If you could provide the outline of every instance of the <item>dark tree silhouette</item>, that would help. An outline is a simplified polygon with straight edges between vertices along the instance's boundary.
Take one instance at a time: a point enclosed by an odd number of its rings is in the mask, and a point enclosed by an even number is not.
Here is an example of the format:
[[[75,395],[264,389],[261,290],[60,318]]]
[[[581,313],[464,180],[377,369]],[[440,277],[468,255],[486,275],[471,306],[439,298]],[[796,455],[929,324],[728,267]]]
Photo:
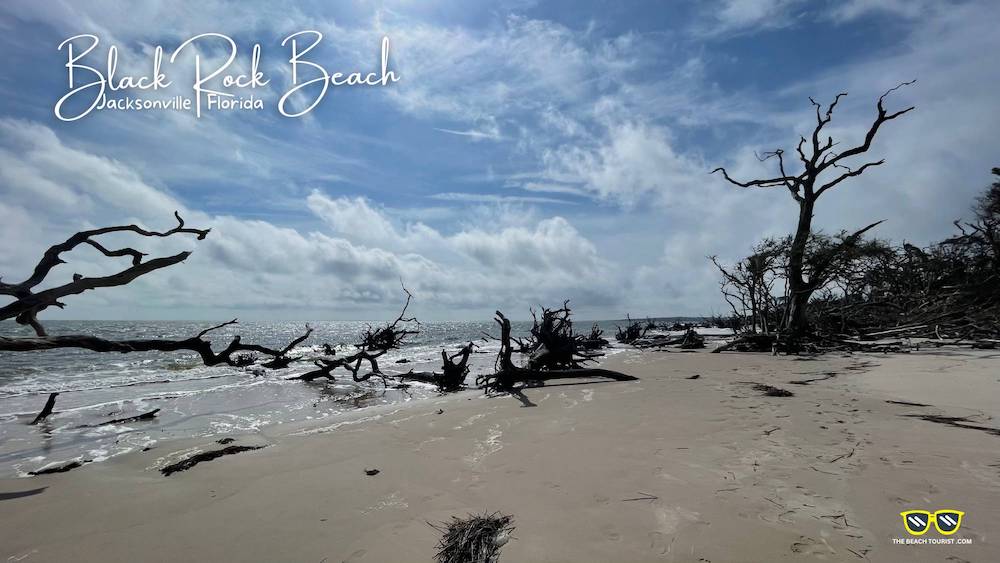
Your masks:
[[[144,260],[146,254],[131,248],[109,250],[94,238],[111,233],[134,233],[140,236],[165,238],[177,235],[190,234],[203,241],[211,229],[187,228],[179,213],[174,213],[178,226],[166,231],[153,231],[134,225],[113,226],[78,232],[62,243],[52,246],[45,252],[29,277],[20,283],[9,284],[0,280],[0,294],[12,297],[13,301],[0,308],[0,320],[14,319],[18,324],[32,327],[36,335],[32,337],[14,337],[0,336],[0,351],[26,351],[62,348],[78,348],[101,352],[115,352],[124,353],[154,351],[169,352],[188,351],[197,353],[205,365],[210,366],[224,364],[234,366],[244,365],[248,357],[247,352],[270,357],[271,361],[263,365],[270,367],[286,367],[293,359],[288,356],[292,349],[310,335],[312,330],[307,326],[305,332],[283,349],[275,349],[256,344],[245,344],[237,334],[222,351],[215,352],[211,342],[204,337],[210,332],[237,323],[236,319],[206,329],[191,337],[179,340],[153,339],[110,340],[90,335],[67,335],[49,336],[37,315],[50,307],[65,308],[61,299],[99,288],[123,286],[146,274],[183,262],[191,253],[186,251],[170,256]],[[88,277],[73,273],[71,282],[35,292],[57,266],[67,263],[61,256],[82,245],[88,245],[109,258],[130,257],[131,266],[117,273],[105,276]]]
[[[336,348],[328,343],[323,345],[325,355],[330,357],[317,359],[313,362],[317,369],[292,378],[307,381],[323,378],[334,380],[333,371],[340,368],[350,372],[354,382],[363,382],[374,376],[380,377],[385,384],[386,378],[379,367],[378,359],[390,350],[398,349],[408,337],[420,333],[414,328],[410,328],[413,324],[420,325],[415,318],[405,316],[413,296],[403,285],[402,289],[407,297],[400,313],[392,322],[379,327],[368,326],[354,345],[356,351],[347,355],[338,355]],[[370,370],[366,373],[360,373],[365,364]]]
[[[771,178],[742,181],[732,179],[724,168],[716,168],[712,173],[721,172],[724,178],[734,185],[745,188],[786,188],[799,207],[798,222],[790,247],[787,278],[788,296],[783,327],[793,336],[806,332],[808,328],[807,308],[810,297],[817,288],[804,274],[807,247],[811,231],[815,203],[822,194],[848,179],[859,176],[869,168],[883,164],[884,160],[870,161],[855,167],[847,165],[851,158],[868,152],[882,124],[914,110],[913,106],[890,113],[884,106],[885,99],[892,92],[916,81],[908,81],[893,87],[880,96],[876,105],[877,115],[868,130],[862,143],[839,152],[833,149],[839,144],[830,136],[822,141],[823,129],[828,124],[839,101],[847,93],[839,93],[824,111],[821,104],[810,98],[817,120],[809,141],[801,136],[795,151],[803,169],[797,175],[787,171],[782,148],[758,157],[762,160],[774,159],[777,163],[779,175]],[[859,236],[874,225],[855,233]]]
[[[565,368],[557,365],[555,369],[548,367],[521,367],[516,365],[513,360],[515,349],[512,343],[517,341],[512,336],[511,322],[500,311],[496,311],[495,320],[501,331],[500,338],[488,337],[500,342],[500,347],[495,364],[495,373],[478,377],[477,385],[489,391],[511,392],[517,383],[541,382],[551,380],[599,377],[619,381],[632,381],[638,378],[618,372],[599,368],[571,367]],[[583,362],[573,361],[561,365],[578,366]]]

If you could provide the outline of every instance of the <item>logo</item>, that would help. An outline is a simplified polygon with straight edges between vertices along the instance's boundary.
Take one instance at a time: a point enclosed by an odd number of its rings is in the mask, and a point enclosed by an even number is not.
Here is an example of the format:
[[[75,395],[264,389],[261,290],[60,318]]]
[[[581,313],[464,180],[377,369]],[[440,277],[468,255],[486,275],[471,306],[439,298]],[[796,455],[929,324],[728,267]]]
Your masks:
[[[909,510],[900,513],[905,530],[912,537],[901,537],[891,538],[893,545],[969,545],[973,543],[972,537],[950,537],[958,532],[965,514],[963,511],[951,509],[942,509],[934,512],[923,510]],[[922,537],[931,529],[932,525],[942,537]]]
[[[906,531],[913,536],[920,536],[928,531],[932,522],[939,533],[946,536],[956,533],[960,527],[964,512],[956,510],[944,509],[932,513],[925,510],[913,510],[901,512]]]

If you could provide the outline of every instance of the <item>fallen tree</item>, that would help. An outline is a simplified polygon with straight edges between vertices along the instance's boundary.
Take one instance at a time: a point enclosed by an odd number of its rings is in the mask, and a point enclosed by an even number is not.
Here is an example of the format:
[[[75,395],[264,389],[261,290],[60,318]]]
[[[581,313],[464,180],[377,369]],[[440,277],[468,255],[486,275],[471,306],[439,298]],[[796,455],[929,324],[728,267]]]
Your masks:
[[[432,372],[414,372],[413,370],[395,377],[403,381],[417,381],[436,385],[441,391],[446,392],[456,391],[464,386],[465,379],[469,372],[468,363],[471,355],[475,347],[474,343],[470,342],[455,353],[449,356],[445,350],[441,350],[442,364],[442,373]]]
[[[590,334],[580,342],[581,346],[586,350],[592,350],[599,349],[610,346],[610,342],[603,337],[603,330],[599,327],[598,323],[593,323]]]
[[[325,357],[314,360],[316,369],[291,378],[306,381],[312,381],[319,378],[334,379],[333,371],[343,369],[351,374],[352,379],[356,382],[366,381],[374,376],[379,376],[385,384],[387,375],[383,374],[377,360],[390,350],[398,349],[408,337],[419,333],[419,330],[408,328],[413,324],[419,325],[416,319],[405,317],[413,295],[403,286],[403,291],[406,295],[406,300],[399,315],[391,322],[379,327],[368,326],[354,345],[355,352],[345,355],[338,355],[336,348],[325,342],[323,346]],[[368,372],[361,373],[362,369],[367,364]]]
[[[97,352],[195,352],[206,366],[224,365],[239,366],[243,353],[248,352],[271,358],[269,366],[284,367],[294,360],[289,355],[294,346],[306,339],[313,332],[307,326],[304,334],[281,350],[261,345],[244,343],[238,334],[221,350],[217,351],[206,337],[210,332],[238,323],[236,319],[208,328],[191,337],[183,339],[138,339],[112,340],[90,335],[49,335],[37,316],[50,307],[65,308],[63,299],[95,289],[126,285],[142,276],[183,262],[191,253],[186,251],[170,256],[145,260],[146,254],[132,248],[108,249],[96,237],[113,233],[133,233],[140,236],[164,238],[186,234],[195,235],[199,242],[209,235],[210,229],[187,228],[180,214],[175,212],[177,226],[167,231],[153,231],[132,224],[106,227],[78,232],[65,241],[47,249],[29,277],[20,283],[5,283],[0,278],[0,294],[12,297],[13,301],[0,308],[0,321],[13,318],[17,324],[31,327],[36,336],[20,337],[0,336],[0,351],[33,351],[68,348],[85,349]],[[73,273],[72,281],[40,291],[35,291],[49,276],[56,267],[67,263],[63,255],[81,246],[89,246],[109,258],[129,257],[132,265],[114,274],[90,277]]]
[[[692,327],[685,330],[683,334],[677,335],[661,334],[644,336],[630,343],[637,348],[660,348],[668,346],[678,346],[682,349],[693,349],[704,348],[705,339]]]
[[[528,367],[541,370],[554,370],[578,368],[604,355],[598,351],[600,347],[595,348],[594,331],[596,327],[592,328],[590,338],[574,332],[571,317],[571,313],[567,299],[560,308],[554,309],[543,308],[540,320],[532,308],[533,324],[529,338],[522,342],[521,351],[529,356]],[[602,340],[599,333],[597,343]]]
[[[633,320],[627,315],[626,320],[627,322],[625,327],[617,326],[615,339],[620,343],[627,344],[631,344],[644,337],[648,331],[656,328],[655,323],[648,319],[644,322]]]
[[[552,380],[599,377],[619,381],[632,381],[638,378],[618,372],[599,368],[571,367],[554,369],[545,364],[540,364],[547,367],[531,367],[530,361],[528,367],[517,366],[512,359],[514,352],[511,323],[500,311],[496,311],[495,320],[500,329],[500,338],[494,338],[500,342],[500,349],[497,356],[494,373],[477,377],[477,385],[488,391],[509,392],[519,383],[527,384]],[[575,364],[567,365],[579,365],[584,362],[595,361],[591,358],[586,358]]]

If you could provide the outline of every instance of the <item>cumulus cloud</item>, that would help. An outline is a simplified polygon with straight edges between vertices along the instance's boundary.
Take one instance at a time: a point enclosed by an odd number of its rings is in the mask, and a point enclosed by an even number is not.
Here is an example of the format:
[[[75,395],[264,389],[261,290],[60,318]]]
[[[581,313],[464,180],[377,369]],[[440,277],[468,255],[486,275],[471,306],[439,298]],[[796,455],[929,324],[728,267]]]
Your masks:
[[[610,123],[603,135],[586,144],[581,143],[564,145],[545,152],[543,158],[552,176],[575,179],[578,188],[599,198],[630,206],[646,199],[666,203],[690,196],[704,181],[705,165],[691,157],[677,153],[671,144],[668,129],[635,122]]]
[[[183,206],[126,165],[65,145],[51,129],[33,122],[8,119],[0,122],[3,133],[0,220],[9,247],[0,265],[11,279],[25,275],[45,247],[84,227],[121,223],[125,217],[162,229],[177,208],[190,224],[213,229],[206,241],[144,239],[120,240],[154,253],[165,253],[175,243],[196,251],[183,265],[144,277],[128,287],[92,292],[71,300],[67,313],[54,312],[54,316],[171,316],[170,309],[181,305],[184,314],[201,310],[200,317],[247,311],[301,319],[303,315],[340,316],[346,312],[391,310],[399,298],[399,279],[418,295],[419,309],[447,317],[471,310],[484,314],[501,304],[524,306],[539,301],[549,302],[584,293],[598,300],[614,302],[615,269],[598,255],[593,245],[563,217],[549,217],[529,226],[515,225],[495,214],[495,222],[445,235],[420,222],[395,225],[387,212],[362,197],[331,198],[315,190],[306,199],[306,206],[329,226],[329,231],[303,231],[262,221],[210,214]],[[106,273],[121,265],[85,249],[73,253],[71,265],[57,270],[56,275]],[[46,213],[46,206],[56,206],[59,213]]]

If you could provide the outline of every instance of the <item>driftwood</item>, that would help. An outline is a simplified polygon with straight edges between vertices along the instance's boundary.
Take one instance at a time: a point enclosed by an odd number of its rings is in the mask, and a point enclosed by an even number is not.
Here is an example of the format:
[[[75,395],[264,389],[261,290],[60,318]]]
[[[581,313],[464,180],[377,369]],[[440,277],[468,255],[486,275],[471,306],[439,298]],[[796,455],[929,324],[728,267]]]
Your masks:
[[[246,356],[241,353],[248,352],[271,357],[276,366],[293,361],[286,356],[292,347],[279,350],[255,344],[244,344],[237,334],[221,352],[215,352],[212,343],[204,338],[209,332],[237,323],[236,319],[207,329],[190,338],[176,340],[160,339],[109,340],[89,335],[69,335],[49,336],[37,315],[50,307],[65,308],[62,299],[96,289],[125,285],[144,275],[181,263],[191,254],[187,251],[170,256],[144,260],[146,254],[132,248],[108,249],[94,238],[111,233],[133,233],[140,236],[165,238],[190,233],[202,241],[211,230],[188,228],[179,214],[175,212],[177,226],[167,231],[153,231],[134,225],[113,226],[78,232],[64,242],[51,247],[45,252],[29,277],[20,283],[6,283],[0,280],[0,294],[13,297],[14,301],[0,308],[0,320],[13,319],[19,324],[31,327],[36,332],[34,337],[12,337],[0,336],[0,351],[32,351],[65,348],[75,348],[103,352],[131,353],[152,351],[169,352],[188,351],[197,353],[205,365],[212,366],[223,364],[235,366]],[[90,246],[109,258],[127,257],[131,259],[131,266],[117,273],[105,276],[91,277],[74,274],[70,282],[36,292],[35,288],[42,284],[56,266],[66,263],[62,255],[82,245]],[[311,331],[307,326],[306,333],[297,339],[296,344],[308,337]]]
[[[688,329],[684,335],[682,340],[680,343],[680,348],[685,349],[700,349],[705,347],[705,339],[693,329]]]
[[[606,347],[610,345],[609,341],[603,337],[603,330],[599,328],[599,324],[595,323],[592,326],[590,334],[579,342],[583,350],[596,350]]]
[[[656,325],[650,320],[643,322],[632,320],[628,314],[626,318],[627,323],[625,328],[618,326],[615,338],[619,342],[625,344],[632,344],[644,337],[649,330],[656,328]]]
[[[62,473],[81,467],[86,464],[92,462],[93,460],[86,459],[88,460],[74,461],[65,464],[34,471],[29,471],[28,475],[33,476]]]
[[[676,345],[683,349],[696,349],[705,347],[704,338],[693,328],[688,328],[684,334],[675,336],[663,335],[644,336],[630,343],[637,348],[657,348]]]
[[[445,350],[441,350],[442,364],[442,373],[410,371],[396,377],[402,381],[410,380],[437,385],[440,390],[446,392],[458,390],[462,387],[469,371],[468,366],[469,359],[475,347],[474,343],[470,342],[456,353],[449,356]]]
[[[47,418],[53,411],[56,401],[56,399],[59,394],[58,392],[52,392],[49,396],[43,408],[33,420],[30,424],[35,425]]]
[[[959,428],[971,429],[981,431],[996,436],[1000,436],[1000,429],[992,427],[983,426],[976,424],[969,424],[971,421],[964,417],[951,417],[938,415],[908,414],[903,416],[913,418],[918,418],[923,420],[937,423]]]
[[[158,408],[138,415],[109,421],[98,424],[97,426],[103,426],[117,424],[122,424],[141,421],[153,420],[161,409]]]
[[[405,317],[413,295],[403,286],[403,291],[406,295],[406,300],[399,315],[392,322],[378,328],[368,326],[354,346],[357,351],[348,355],[338,357],[336,349],[327,342],[323,346],[325,355],[330,357],[317,359],[313,362],[317,369],[291,378],[296,380],[311,381],[321,378],[334,379],[333,372],[341,368],[349,372],[355,382],[363,382],[377,375],[386,384],[386,376],[382,373],[377,360],[388,351],[399,348],[408,337],[420,332],[406,327],[410,323],[417,323],[417,319]],[[369,369],[368,373],[360,373],[362,368],[366,363]]]
[[[592,327],[589,337],[576,333],[573,328],[568,300],[561,307],[554,309],[542,308],[541,318],[532,308],[533,325],[528,338],[517,340],[520,352],[528,356],[528,368],[540,370],[555,370],[578,369],[604,355],[599,350],[606,342],[601,336],[601,332],[597,326]]]
[[[743,352],[769,352],[773,351],[777,341],[777,336],[773,334],[754,333],[756,334],[749,334],[739,337],[712,350],[712,353],[719,353],[732,350]]]
[[[633,381],[639,378],[615,371],[597,368],[542,369],[527,367],[518,367],[512,360],[513,350],[511,332],[511,323],[500,311],[496,311],[495,320],[501,329],[501,335],[498,339],[501,344],[495,366],[495,373],[477,378],[477,385],[489,391],[508,391],[513,389],[517,383],[526,383],[562,379],[590,378],[595,377],[604,378],[619,381]]]

